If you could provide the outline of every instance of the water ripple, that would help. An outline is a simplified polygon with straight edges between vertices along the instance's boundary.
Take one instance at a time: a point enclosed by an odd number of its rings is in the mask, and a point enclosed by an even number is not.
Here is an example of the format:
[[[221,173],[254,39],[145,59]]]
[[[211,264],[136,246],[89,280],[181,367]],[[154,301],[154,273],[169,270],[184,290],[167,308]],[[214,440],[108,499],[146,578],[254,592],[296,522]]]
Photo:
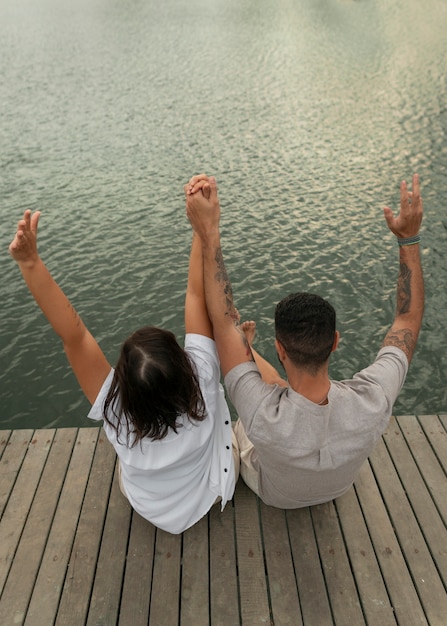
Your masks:
[[[184,293],[191,233],[185,217],[182,186],[192,173],[204,171],[217,175],[222,207],[222,242],[240,314],[258,321],[258,348],[274,362],[273,313],[276,302],[290,291],[305,290],[319,292],[336,306],[342,341],[330,367],[333,377],[348,377],[374,356],[393,318],[397,261],[397,248],[383,221],[382,206],[398,207],[400,181],[417,169],[421,177],[426,211],[423,258],[428,300],[420,342],[396,413],[447,411],[445,304],[447,170],[446,166],[447,100],[446,56],[447,5],[436,1],[316,2],[312,0],[210,3],[203,0],[167,0],[163,3],[85,2],[19,0],[1,7],[0,32],[1,123],[0,187],[3,222],[0,238],[5,252],[21,212],[29,207],[42,209],[40,244],[41,253],[113,363],[125,335],[146,322],[171,328],[182,341]],[[71,425],[83,420],[88,409],[53,334],[31,300],[12,261],[5,254],[0,257],[2,275],[0,331],[2,426]]]

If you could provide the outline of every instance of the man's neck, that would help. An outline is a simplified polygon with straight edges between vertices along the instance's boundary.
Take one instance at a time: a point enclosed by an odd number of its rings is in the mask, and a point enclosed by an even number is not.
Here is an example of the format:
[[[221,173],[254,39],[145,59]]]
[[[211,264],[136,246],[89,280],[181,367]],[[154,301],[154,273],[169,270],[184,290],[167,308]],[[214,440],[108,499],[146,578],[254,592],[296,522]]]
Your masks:
[[[327,404],[327,397],[330,386],[330,381],[327,367],[323,367],[316,375],[311,375],[308,371],[289,365],[286,369],[289,385],[293,390],[316,404]]]

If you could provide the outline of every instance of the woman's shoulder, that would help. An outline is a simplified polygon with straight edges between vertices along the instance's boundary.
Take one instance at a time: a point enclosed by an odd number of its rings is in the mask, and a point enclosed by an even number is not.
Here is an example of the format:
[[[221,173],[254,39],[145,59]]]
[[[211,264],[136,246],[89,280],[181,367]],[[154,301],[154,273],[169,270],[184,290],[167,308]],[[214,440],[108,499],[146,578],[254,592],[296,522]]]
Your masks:
[[[206,336],[194,334],[187,334],[185,337],[185,351],[195,366],[200,380],[201,384],[207,381],[212,382],[219,382],[220,378],[220,364],[216,347],[214,340]]]
[[[203,335],[189,333],[185,335],[184,350],[191,356],[196,356],[205,360],[218,362],[218,357],[216,345],[214,340]]]
[[[111,369],[102,386],[87,416],[89,418],[95,420],[101,420],[103,417],[103,413],[104,401],[106,398],[109,390],[112,383],[114,372],[114,368]]]

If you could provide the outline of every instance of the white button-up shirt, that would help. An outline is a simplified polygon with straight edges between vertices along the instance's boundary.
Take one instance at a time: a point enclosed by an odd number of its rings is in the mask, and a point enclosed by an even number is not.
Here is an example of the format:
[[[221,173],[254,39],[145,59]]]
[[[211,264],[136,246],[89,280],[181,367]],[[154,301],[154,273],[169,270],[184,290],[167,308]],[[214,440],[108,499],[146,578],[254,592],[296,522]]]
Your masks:
[[[214,341],[202,335],[187,334],[185,338],[185,350],[195,364],[207,412],[206,418],[202,421],[190,421],[186,415],[179,417],[177,433],[170,429],[166,437],[160,440],[142,439],[133,449],[127,446],[124,432],[118,443],[115,429],[104,420],[104,429],[120,460],[123,486],[131,506],[142,516],[161,529],[174,534],[181,533],[199,520],[207,513],[218,497],[222,497],[221,508],[232,498],[235,484],[234,464],[233,460],[231,419],[220,378],[220,366]],[[93,420],[103,419],[103,405],[112,381],[114,370],[112,369],[104,383],[88,415]]]

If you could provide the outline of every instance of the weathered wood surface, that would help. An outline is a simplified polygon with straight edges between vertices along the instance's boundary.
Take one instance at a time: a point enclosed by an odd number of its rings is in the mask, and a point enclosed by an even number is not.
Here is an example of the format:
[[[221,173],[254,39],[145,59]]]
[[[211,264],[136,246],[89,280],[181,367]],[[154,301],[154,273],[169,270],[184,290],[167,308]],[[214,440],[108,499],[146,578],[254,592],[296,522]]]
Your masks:
[[[218,506],[192,528],[178,537],[158,530],[133,512],[119,491],[114,452],[99,428],[0,431],[0,625],[91,626],[172,626],[254,626],[258,624],[306,626],[409,625],[445,626],[447,622],[447,415],[434,416],[403,416],[393,420],[350,491],[337,501],[305,509],[285,511],[266,506],[239,480],[234,499],[221,514]]]

